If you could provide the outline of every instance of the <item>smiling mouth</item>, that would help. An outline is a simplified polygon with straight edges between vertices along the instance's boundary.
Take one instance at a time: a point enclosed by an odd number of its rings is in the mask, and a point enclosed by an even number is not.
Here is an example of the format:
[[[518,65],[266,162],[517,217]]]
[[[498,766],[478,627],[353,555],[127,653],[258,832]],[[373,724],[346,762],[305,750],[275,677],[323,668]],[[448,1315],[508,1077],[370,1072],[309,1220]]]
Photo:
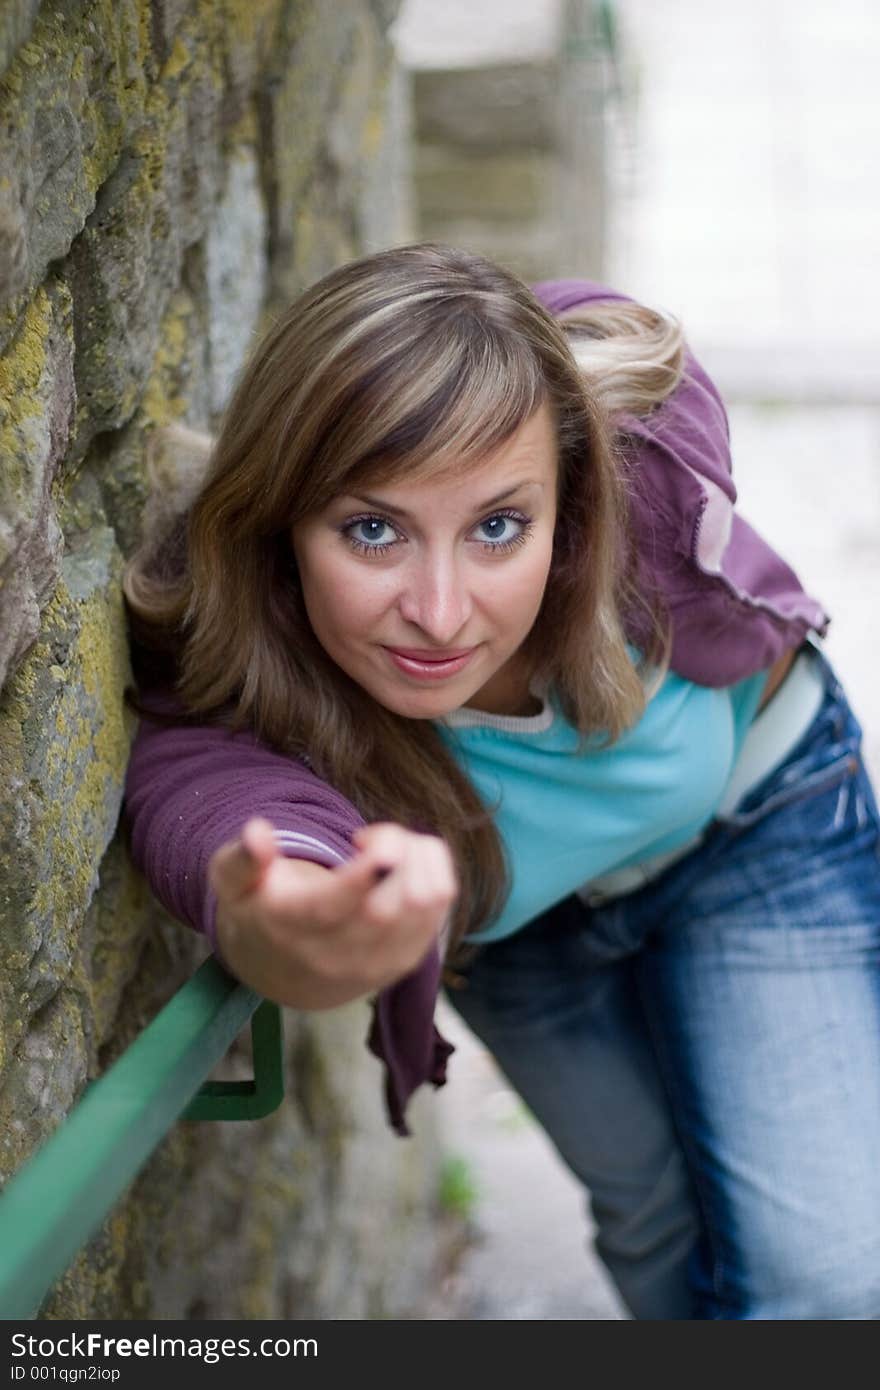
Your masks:
[[[422,680],[441,679],[456,674],[466,666],[476,650],[475,647],[454,658],[430,659],[407,657],[392,648],[384,648],[398,671],[407,676]]]

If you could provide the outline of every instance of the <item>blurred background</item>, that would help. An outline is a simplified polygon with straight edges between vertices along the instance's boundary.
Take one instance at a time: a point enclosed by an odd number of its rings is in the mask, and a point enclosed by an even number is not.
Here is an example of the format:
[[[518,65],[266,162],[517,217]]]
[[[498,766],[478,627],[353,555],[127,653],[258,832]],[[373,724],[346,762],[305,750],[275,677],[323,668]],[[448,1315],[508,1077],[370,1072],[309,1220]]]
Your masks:
[[[877,603],[880,592],[880,282],[876,267],[880,214],[876,153],[880,140],[880,11],[863,0],[724,0],[710,7],[691,0],[444,0],[405,0],[392,27],[411,124],[411,175],[405,182],[400,233],[457,243],[501,260],[527,279],[583,275],[606,283],[682,319],[692,349],[715,378],[728,402],[740,510],[784,555],[833,616],[826,649],[865,728],[866,753],[875,778],[880,774],[880,717]],[[612,1318],[624,1315],[588,1246],[589,1226],[582,1193],[483,1050],[449,1009],[440,1024],[458,1045],[451,1085],[438,1094],[449,1147],[448,1201],[469,1214],[475,1240],[448,1281],[437,1315],[485,1318]]]

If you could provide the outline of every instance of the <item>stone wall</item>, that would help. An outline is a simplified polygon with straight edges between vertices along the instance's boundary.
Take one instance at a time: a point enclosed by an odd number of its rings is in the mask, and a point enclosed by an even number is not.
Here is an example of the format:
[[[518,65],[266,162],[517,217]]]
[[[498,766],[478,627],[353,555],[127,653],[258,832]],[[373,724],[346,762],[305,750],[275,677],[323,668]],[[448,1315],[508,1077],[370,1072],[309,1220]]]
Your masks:
[[[175,420],[211,429],[253,339],[276,309],[323,272],[371,245],[406,237],[385,182],[400,165],[395,113],[399,105],[387,36],[397,0],[96,0],[13,0],[0,15],[0,874],[0,1181],[9,1177],[63,1120],[88,1080],[102,1073],[205,957],[205,943],[163,913],[128,860],[118,832],[123,774],[135,725],[120,701],[131,672],[119,578],[151,503],[144,448],[152,427]],[[431,1280],[437,1246],[434,1196],[438,1165],[429,1094],[411,1108],[415,1138],[401,1141],[386,1125],[380,1101],[380,1065],[364,1048],[369,1009],[361,1003],[316,1016],[285,1011],[288,1095],[280,1111],[255,1124],[178,1124],[40,1309],[41,1318],[354,1318],[416,1315]],[[246,1036],[215,1075],[248,1075]]]

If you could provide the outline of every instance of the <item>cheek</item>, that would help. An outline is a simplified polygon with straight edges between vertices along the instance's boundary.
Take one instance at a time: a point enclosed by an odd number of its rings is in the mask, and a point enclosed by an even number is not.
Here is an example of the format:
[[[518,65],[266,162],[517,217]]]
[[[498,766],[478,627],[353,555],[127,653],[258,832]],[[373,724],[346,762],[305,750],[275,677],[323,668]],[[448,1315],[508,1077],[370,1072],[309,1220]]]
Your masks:
[[[520,611],[536,613],[541,604],[552,560],[552,536],[540,545],[536,544],[530,554],[528,566],[524,566],[518,577],[515,593],[515,598]]]
[[[334,630],[351,634],[367,631],[373,618],[382,612],[386,602],[382,592],[382,585],[375,582],[365,582],[364,576],[353,576],[351,566],[345,563],[345,557],[325,554],[312,556],[303,576],[303,595],[307,611],[313,626],[329,633]]]

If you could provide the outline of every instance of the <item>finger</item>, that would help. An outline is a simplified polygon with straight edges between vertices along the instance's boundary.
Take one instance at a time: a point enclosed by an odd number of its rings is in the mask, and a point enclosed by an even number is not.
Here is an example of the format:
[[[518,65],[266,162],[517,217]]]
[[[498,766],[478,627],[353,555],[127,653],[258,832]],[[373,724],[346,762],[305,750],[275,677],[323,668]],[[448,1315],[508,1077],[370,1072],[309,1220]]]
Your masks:
[[[353,843],[362,852],[375,857],[376,861],[391,867],[401,862],[412,853],[414,840],[418,838],[399,824],[390,822],[379,822],[359,827],[352,836]]]
[[[389,917],[398,917],[404,926],[411,924],[414,929],[436,915],[446,901],[447,892],[434,851],[434,846],[427,836],[410,836],[406,853],[397,872],[373,891],[367,901],[368,909]],[[436,841],[436,847],[442,850],[440,843]]]
[[[414,902],[421,904],[437,896],[452,891],[454,884],[451,857],[444,841],[438,836],[404,832],[401,839],[399,827],[393,827],[397,834],[381,840],[377,837],[375,845],[389,848],[401,845],[404,851],[401,861],[401,870],[406,892],[412,895]]]
[[[236,901],[250,892],[259,884],[266,870],[278,853],[272,824],[263,818],[255,817],[246,822],[237,841],[232,844],[223,846],[215,855],[211,863],[209,877],[215,892],[226,901]]]
[[[358,851],[354,862],[374,863],[379,870],[391,871],[405,857],[410,848],[411,835],[396,823],[386,822],[379,822],[358,827],[352,834],[352,841]]]
[[[321,884],[319,895],[311,898],[310,907],[316,917],[324,923],[343,923],[361,912],[368,894],[381,882],[393,878],[411,848],[412,836],[402,827],[390,821],[360,826],[352,833],[352,840],[359,852],[345,864],[332,870],[330,885]]]
[[[398,822],[392,821],[377,821],[369,823],[365,823],[356,828],[352,835],[352,839],[359,842],[366,841],[379,837],[397,840],[412,838],[414,832]]]
[[[430,836],[427,840],[427,853],[430,857],[433,874],[432,880],[441,892],[448,893],[453,901],[458,896],[460,889],[454,859],[447,843],[439,836]]]
[[[383,921],[398,917],[402,914],[406,892],[407,866],[404,862],[383,879],[372,884],[364,902],[364,908],[369,916]]]
[[[268,820],[262,817],[252,817],[244,825],[241,832],[241,840],[244,850],[264,865],[269,862],[279,853],[277,845],[273,826]]]
[[[381,855],[378,851],[364,850],[342,865],[334,867],[327,875],[327,881],[309,889],[310,906],[323,921],[343,922],[359,912],[368,893],[383,879],[394,873],[397,866],[387,853]]]
[[[435,906],[437,901],[454,890],[454,875],[448,847],[440,837],[433,835],[415,834],[394,823],[383,822],[361,828],[357,839],[370,844],[380,856],[390,857],[393,852],[400,855],[400,870],[381,895],[373,892],[369,902],[385,913],[395,903],[400,911],[406,899],[410,901],[414,910],[421,913]]]

